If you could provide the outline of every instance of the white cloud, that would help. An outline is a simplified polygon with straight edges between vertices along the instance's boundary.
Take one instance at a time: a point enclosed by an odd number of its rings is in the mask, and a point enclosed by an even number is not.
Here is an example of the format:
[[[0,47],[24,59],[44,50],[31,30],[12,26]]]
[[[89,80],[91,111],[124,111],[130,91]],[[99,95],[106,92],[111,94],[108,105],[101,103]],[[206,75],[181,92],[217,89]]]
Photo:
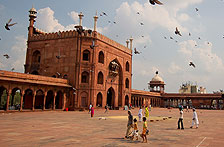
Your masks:
[[[51,8],[47,7],[48,8],[45,8],[38,10],[37,17],[36,26],[37,24],[38,28],[43,29],[48,32],[52,32],[56,31],[63,30],[66,28],[58,22],[58,21],[54,16],[54,12]]]
[[[78,23],[79,19],[78,13],[74,11],[71,11],[71,12],[67,14],[73,19],[75,23]]]
[[[205,41],[195,46],[196,42],[192,40],[186,40],[188,41],[184,41],[179,44],[180,45],[179,52],[184,58],[182,59],[189,63],[189,61],[194,61],[197,67],[198,68],[203,71],[210,72],[210,73],[216,71],[220,72],[224,72],[224,67],[222,59],[219,56],[212,52],[212,44],[210,41],[209,45],[207,41]]]

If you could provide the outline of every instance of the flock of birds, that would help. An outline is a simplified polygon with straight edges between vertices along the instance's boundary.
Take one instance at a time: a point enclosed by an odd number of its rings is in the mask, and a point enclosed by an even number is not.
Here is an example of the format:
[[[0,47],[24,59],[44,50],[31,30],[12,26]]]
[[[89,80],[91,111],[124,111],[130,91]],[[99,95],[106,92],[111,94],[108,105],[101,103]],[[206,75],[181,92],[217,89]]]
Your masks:
[[[6,23],[5,28],[5,29],[9,31],[11,29],[9,28],[13,26],[18,23],[11,23],[12,19],[12,18]],[[163,3],[158,0],[149,0],[149,3],[152,5],[163,5]],[[174,33],[177,35],[182,36],[182,35],[179,29],[176,26]],[[134,54],[140,54],[143,52],[138,51],[135,47],[134,49]],[[59,54],[55,57],[59,60],[64,55],[60,55],[60,48],[59,50]],[[91,46],[90,44],[90,48],[93,49],[95,48],[93,47],[96,47],[94,39]],[[117,22],[116,21],[108,20],[108,23],[111,24],[117,24]],[[107,13],[103,12],[101,14],[100,12],[100,17],[107,16],[108,16]],[[191,61],[190,63],[189,61],[189,66],[191,66],[195,68],[196,67],[194,63]],[[11,57],[7,54],[2,55],[7,59],[8,59]],[[78,32],[81,33],[85,30],[81,28],[82,29],[77,29]],[[171,36],[170,35],[169,39],[173,40],[175,39]],[[195,11],[197,12],[200,10],[197,8],[195,8]],[[92,31],[93,30],[88,30],[88,33],[91,33]],[[61,35],[60,30],[58,33],[59,37]],[[140,25],[144,25],[144,23],[142,22],[140,22]],[[168,39],[168,37],[164,36],[164,39]],[[138,15],[140,15],[140,12],[135,13]],[[198,37],[199,40],[201,40],[201,37]],[[148,47],[145,44],[144,48]],[[191,36],[191,33],[189,33],[189,36]],[[11,70],[15,70],[13,67]],[[176,43],[179,41],[175,40]],[[144,37],[143,35],[140,37]],[[224,34],[223,37],[221,38],[224,38]],[[118,35],[115,36],[118,37]],[[208,44],[210,44],[209,41]],[[197,44],[194,45],[197,46]],[[0,39],[1,41],[1,37]]]

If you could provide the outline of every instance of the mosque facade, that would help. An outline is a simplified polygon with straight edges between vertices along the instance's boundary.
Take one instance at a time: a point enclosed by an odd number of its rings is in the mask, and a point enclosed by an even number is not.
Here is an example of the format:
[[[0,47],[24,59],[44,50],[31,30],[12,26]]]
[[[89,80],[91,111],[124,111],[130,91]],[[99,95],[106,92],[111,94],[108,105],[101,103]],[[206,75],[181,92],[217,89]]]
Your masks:
[[[189,94],[165,93],[165,83],[158,73],[148,82],[149,91],[135,90],[131,88],[132,82],[132,38],[126,41],[126,46],[120,44],[97,32],[97,21],[98,17],[94,15],[94,30],[85,30],[82,25],[83,14],[79,13],[79,25],[75,26],[74,30],[68,31],[62,31],[48,33],[38,30],[34,25],[37,12],[33,7],[29,12],[29,21],[26,59],[24,67],[26,72],[20,73],[4,71],[0,71],[0,109],[8,111],[16,109],[22,111],[28,109],[34,110],[39,109],[43,110],[50,109],[59,109],[63,110],[67,108],[71,110],[83,108],[87,108],[91,103],[94,107],[101,108],[107,105],[112,109],[118,109],[131,104],[135,107],[150,105],[154,107],[177,107],[180,105],[202,108],[210,108],[213,106],[218,109],[223,109],[222,94]],[[19,94],[21,98],[16,101],[16,94]]]

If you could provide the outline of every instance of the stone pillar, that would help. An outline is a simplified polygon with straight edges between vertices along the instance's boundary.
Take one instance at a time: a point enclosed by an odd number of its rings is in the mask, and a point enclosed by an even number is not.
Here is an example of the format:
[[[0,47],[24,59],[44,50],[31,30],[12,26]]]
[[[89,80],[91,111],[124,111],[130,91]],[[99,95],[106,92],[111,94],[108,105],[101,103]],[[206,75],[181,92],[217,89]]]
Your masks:
[[[53,110],[55,110],[55,101],[57,93],[55,91],[53,101]]]
[[[63,104],[62,109],[63,111],[66,107],[66,102],[67,96],[66,98],[66,93],[64,93],[63,96],[63,101],[62,105]]]
[[[22,111],[23,107],[23,98],[25,94],[25,91],[23,89],[21,95],[20,107],[20,111]]]
[[[96,31],[97,25],[97,18],[98,20],[97,11],[96,14],[94,17],[94,31]]]
[[[10,96],[12,91],[13,90],[9,89],[7,95],[6,107],[6,111],[10,110],[9,109],[9,104]]]
[[[79,26],[82,26],[82,17],[84,16],[81,11],[79,15],[78,14],[79,18]]]
[[[47,90],[44,94],[43,109],[44,111],[46,107],[46,102]]]
[[[36,91],[34,91],[33,98],[33,102],[32,109],[34,112],[35,108],[35,103]]]

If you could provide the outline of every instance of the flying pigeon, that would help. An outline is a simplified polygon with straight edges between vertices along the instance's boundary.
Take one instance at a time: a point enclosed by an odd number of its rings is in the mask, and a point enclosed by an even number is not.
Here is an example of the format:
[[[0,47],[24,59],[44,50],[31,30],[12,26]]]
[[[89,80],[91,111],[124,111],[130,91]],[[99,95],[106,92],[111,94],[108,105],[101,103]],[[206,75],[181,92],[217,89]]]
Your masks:
[[[138,11],[136,14],[140,15],[140,13]]]
[[[149,0],[150,4],[155,5],[156,4],[163,5],[163,3],[162,3],[158,0]]]
[[[3,56],[7,58],[5,59],[9,59],[11,57],[7,54],[3,55]]]
[[[180,32],[176,26],[175,34],[182,36]]]
[[[140,24],[143,25],[145,24],[141,22]]]
[[[170,37],[170,39],[173,39],[173,37]]]
[[[134,48],[134,54],[140,54],[140,52],[136,50],[138,49]]]
[[[189,36],[191,36],[191,33],[189,33]]]
[[[115,20],[113,23],[116,24]]]
[[[103,13],[102,11],[103,15],[107,16],[107,15],[104,11]]]
[[[168,38],[164,36],[164,39],[166,39]]]
[[[10,18],[7,24],[6,22],[5,28],[6,30],[10,30],[9,26],[10,27],[14,25],[18,23],[14,23],[10,24],[11,20],[12,21],[12,17],[11,19]]]
[[[92,45],[90,45],[90,48],[93,49],[99,45],[95,45],[95,40],[93,40],[92,43]]]
[[[16,68],[12,68],[11,71],[14,71],[15,69]]]
[[[191,63],[190,61],[189,66],[191,66],[195,68],[195,65],[192,61]]]
[[[197,8],[195,8],[196,12],[198,12],[200,10]]]

